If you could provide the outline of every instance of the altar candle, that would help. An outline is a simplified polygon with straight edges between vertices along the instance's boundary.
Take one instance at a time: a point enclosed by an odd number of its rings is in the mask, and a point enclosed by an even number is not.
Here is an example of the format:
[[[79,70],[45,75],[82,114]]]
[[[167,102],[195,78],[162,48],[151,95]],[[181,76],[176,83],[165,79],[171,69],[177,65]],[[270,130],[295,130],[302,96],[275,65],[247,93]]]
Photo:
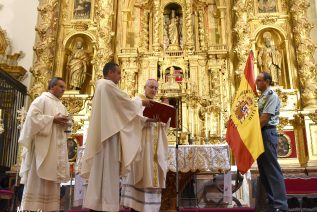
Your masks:
[[[210,129],[212,135],[214,132],[214,127],[212,121],[213,123],[213,113],[211,113],[210,116],[210,121],[209,119],[210,125]]]
[[[222,137],[222,128],[223,124],[222,115],[221,114],[223,113],[220,113],[219,115],[220,121],[219,119],[220,129],[220,137]]]
[[[194,124],[194,112],[192,108],[192,110],[191,113],[192,111],[191,115],[192,129],[193,137],[195,133]]]
[[[205,111],[205,136],[207,139],[208,135],[208,126],[207,125],[208,121],[207,118],[208,120],[207,114]]]

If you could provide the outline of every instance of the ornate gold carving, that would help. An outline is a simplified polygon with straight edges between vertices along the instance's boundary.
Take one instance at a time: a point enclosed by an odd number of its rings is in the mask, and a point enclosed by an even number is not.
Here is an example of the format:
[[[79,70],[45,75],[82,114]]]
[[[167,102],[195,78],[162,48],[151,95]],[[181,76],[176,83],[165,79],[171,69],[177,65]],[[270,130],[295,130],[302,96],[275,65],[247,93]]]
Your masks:
[[[206,50],[205,36],[205,32],[204,27],[205,29],[204,22],[203,10],[200,9],[198,13],[198,24],[199,38],[200,46],[201,50]]]
[[[11,45],[10,41],[7,36],[5,31],[0,27],[0,68],[7,72],[8,73],[16,79],[19,80],[23,77],[26,72],[26,71],[23,67],[19,66],[18,65],[18,60],[24,57],[24,53],[21,51],[17,53],[12,54],[8,54],[11,52]]]
[[[186,50],[190,52],[193,51],[194,46],[194,42],[193,39],[194,39],[192,27],[192,13],[193,15],[192,1],[190,0],[186,0],[186,8],[185,12],[186,16],[185,18],[186,34],[186,47],[185,45]]]
[[[143,10],[144,14],[141,17],[141,28],[140,41],[141,46],[140,50],[143,51],[148,51],[149,47],[149,14],[147,10]]]
[[[10,49],[10,42],[7,36],[6,31],[4,31],[0,26],[0,55],[1,57],[5,55],[5,54],[8,49],[9,47]]]
[[[161,18],[159,11],[160,13],[160,1],[158,0],[154,0],[153,8],[154,12],[153,19],[153,49],[155,52],[159,52],[161,48],[160,49],[159,38],[160,20],[160,16]]]
[[[281,131],[285,128],[284,127],[288,125],[289,121],[287,117],[279,117],[279,124],[277,126],[278,131],[282,132]]]
[[[82,31],[84,31],[88,29],[89,27],[90,26],[86,23],[81,21],[79,21],[75,23],[74,26],[75,30]]]
[[[316,109],[315,113],[309,113],[308,116],[316,125],[317,123],[317,111]]]
[[[95,79],[99,79],[104,77],[103,76],[102,72],[104,64],[112,60],[113,59],[112,38],[114,36],[114,32],[112,30],[112,19],[114,14],[110,11],[113,11],[113,1],[109,0],[100,0],[96,2],[96,15],[97,29],[96,52],[93,63],[97,64],[96,65],[95,69],[96,71],[95,75]]]
[[[303,104],[304,109],[315,109],[317,106],[317,72],[316,66],[314,63],[313,55],[316,47],[310,38],[310,32],[313,26],[308,22],[307,15],[307,9],[310,5],[308,0],[291,0],[290,3],[291,7],[290,11],[292,15],[293,29],[294,38],[295,42],[295,46],[297,54],[297,60],[299,68],[298,70],[298,74],[301,87]]]
[[[282,91],[281,89],[277,89],[276,92],[278,95],[281,101],[281,107],[284,108],[282,107],[286,106],[288,99],[288,95],[286,95],[291,93],[287,93],[283,92]]]
[[[305,118],[303,114],[299,113],[292,116],[295,118],[292,120],[290,120],[291,124],[295,127],[293,128],[297,128],[305,126]]]
[[[127,92],[130,96],[134,96],[136,93],[136,81],[137,65],[137,61],[135,57],[132,57],[128,58],[123,58],[121,59],[122,63],[121,67],[123,74],[121,82],[121,88]]]
[[[73,134],[77,133],[77,131],[81,129],[84,124],[84,119],[80,119],[80,121],[75,121],[72,128],[72,132]]]
[[[276,23],[278,19],[278,17],[275,17],[271,15],[267,15],[262,18],[264,19],[261,19],[261,22],[263,25],[267,25]]]
[[[37,34],[38,36],[34,48],[36,58],[31,71],[34,77],[33,85],[29,92],[32,99],[38,96],[47,89],[47,83],[54,73],[52,69],[53,67],[53,60],[55,52],[56,46],[55,44],[57,32],[58,16],[58,0],[45,0],[40,2],[40,5],[38,6],[39,18],[36,28]]]
[[[83,100],[76,97],[62,97],[62,102],[67,109],[68,113],[72,115],[76,114],[82,110],[83,108]]]
[[[43,92],[47,90],[47,86],[49,78],[50,72],[50,71],[47,66],[42,62],[39,61],[35,63],[33,67],[30,71],[34,77],[35,80],[34,84],[28,93],[31,98],[31,99],[35,99],[37,97]]]
[[[288,10],[288,5],[289,1],[287,0],[281,0],[281,8],[283,12],[287,12]]]
[[[233,9],[237,17],[236,22],[233,29],[237,37],[237,40],[235,46],[233,50],[237,57],[238,62],[237,64],[236,73],[238,76],[242,74],[244,69],[244,66],[251,48],[251,43],[249,38],[250,36],[250,31],[248,22],[249,17],[247,16],[252,13],[252,1],[250,0],[237,0],[234,5]]]

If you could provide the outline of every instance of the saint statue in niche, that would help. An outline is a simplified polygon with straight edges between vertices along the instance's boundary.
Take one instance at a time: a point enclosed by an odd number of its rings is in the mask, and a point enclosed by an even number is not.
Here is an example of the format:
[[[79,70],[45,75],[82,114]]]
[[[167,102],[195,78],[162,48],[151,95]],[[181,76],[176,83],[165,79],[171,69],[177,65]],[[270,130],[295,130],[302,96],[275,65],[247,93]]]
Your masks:
[[[276,0],[258,0],[258,11],[261,13],[266,13],[277,12],[276,9]]]
[[[80,90],[80,89],[86,78],[87,70],[87,68],[89,64],[89,57],[88,53],[84,50],[83,46],[84,42],[83,38],[79,37],[75,39],[75,42],[74,49],[68,59],[67,65],[66,69],[69,74],[69,88],[75,90]]]
[[[175,10],[172,10],[171,13],[170,22],[168,28],[169,48],[168,46],[169,51],[170,50],[177,50],[181,49],[179,47],[179,17],[175,15]]]
[[[272,76],[272,80],[274,84],[274,85],[278,85],[281,71],[281,66],[282,56],[279,50],[275,48],[273,37],[272,39],[272,34],[269,32],[265,32],[263,35],[263,40],[264,44],[262,48],[260,50],[258,56],[258,66],[260,71],[263,72],[269,72]]]
[[[74,2],[74,6],[73,15],[74,19],[88,19],[90,18],[91,8],[91,0],[75,0]]]

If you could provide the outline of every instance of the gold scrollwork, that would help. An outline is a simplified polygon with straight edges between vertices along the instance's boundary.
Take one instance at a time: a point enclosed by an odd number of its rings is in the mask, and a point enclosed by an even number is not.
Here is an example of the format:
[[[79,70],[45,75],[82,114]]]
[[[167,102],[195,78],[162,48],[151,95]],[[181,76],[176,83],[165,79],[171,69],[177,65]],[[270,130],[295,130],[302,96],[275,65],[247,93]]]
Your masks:
[[[293,114],[294,119],[290,120],[291,124],[295,127],[293,128],[303,127],[305,124],[305,118],[303,114],[299,113],[294,115]]]
[[[279,117],[279,123],[277,127],[278,131],[282,132],[281,131],[285,128],[284,127],[288,125],[289,121],[287,117]]]
[[[68,112],[73,115],[74,114],[78,113],[79,112],[83,109],[83,100],[75,97],[63,97],[62,100],[62,102],[67,109]]]
[[[316,125],[317,123],[317,111],[316,109],[315,113],[309,113],[308,116]]]

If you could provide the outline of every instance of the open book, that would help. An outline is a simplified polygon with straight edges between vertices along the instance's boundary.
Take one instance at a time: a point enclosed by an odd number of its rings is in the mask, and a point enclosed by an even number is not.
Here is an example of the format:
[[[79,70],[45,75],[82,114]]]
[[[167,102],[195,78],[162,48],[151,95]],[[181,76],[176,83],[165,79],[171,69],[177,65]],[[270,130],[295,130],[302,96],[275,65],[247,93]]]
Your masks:
[[[166,104],[153,101],[152,104],[154,104],[150,107],[145,108],[143,112],[143,115],[149,118],[154,118],[155,115],[159,115],[159,118],[161,122],[167,123],[169,119],[170,118],[171,118],[170,127],[175,128],[176,128],[176,109],[171,105]]]

